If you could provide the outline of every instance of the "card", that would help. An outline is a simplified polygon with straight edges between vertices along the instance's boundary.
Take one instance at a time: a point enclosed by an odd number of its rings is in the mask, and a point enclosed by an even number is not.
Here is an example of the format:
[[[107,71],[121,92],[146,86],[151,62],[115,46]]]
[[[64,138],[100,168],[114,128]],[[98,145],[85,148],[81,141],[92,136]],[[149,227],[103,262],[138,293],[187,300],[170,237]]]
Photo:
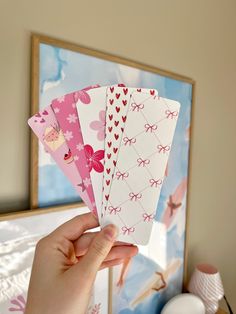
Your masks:
[[[65,139],[70,140],[71,136],[68,132],[63,134],[63,132],[50,105],[44,109],[33,116],[27,121],[29,125],[44,146],[46,151],[50,154],[60,168],[68,178],[82,199],[91,211],[95,210],[94,209],[89,197],[85,188],[81,177],[76,167],[73,154],[67,144]]]
[[[154,96],[147,97],[145,93],[133,92],[131,98],[117,161],[113,180],[111,184],[110,193],[108,198],[106,215],[102,218],[102,226],[112,223],[119,227],[119,235],[118,240],[130,243],[145,245],[148,241],[150,236],[152,225],[156,210],[164,177],[175,129],[180,106],[178,102]]]
[[[105,131],[106,135],[105,144],[104,169],[103,186],[102,211],[102,216],[105,214],[111,185],[114,174],[114,170],[117,162],[117,158],[119,151],[120,144],[127,116],[127,111],[130,105],[131,95],[134,91],[141,93],[146,93],[146,98],[157,95],[157,91],[153,89],[152,90],[148,89],[121,87],[115,86],[111,86],[107,88],[106,99],[106,126]],[[136,110],[141,110],[142,104],[135,104],[135,111]],[[131,106],[134,106],[132,103]]]
[[[79,117],[78,116],[76,106],[76,102],[80,101],[84,104],[88,105],[91,100],[87,92],[90,89],[99,87],[99,85],[93,85],[95,86],[88,87],[82,90],[74,92],[53,100],[51,105],[53,109],[54,113],[62,131],[65,136],[66,142],[73,156],[75,164],[79,173],[81,177],[81,181],[82,187],[87,193],[91,203],[93,207],[93,212],[97,213],[93,190],[91,180],[84,148],[83,138],[81,133]]]
[[[87,95],[89,96],[90,100],[89,104],[83,103],[80,99],[76,102],[76,106],[79,119],[84,146],[83,148],[87,159],[88,165],[88,169],[90,173],[91,180],[99,219],[101,215],[102,193],[102,188],[104,165],[104,151],[105,129],[105,120],[106,102],[105,104],[107,86],[94,89],[87,90]]]

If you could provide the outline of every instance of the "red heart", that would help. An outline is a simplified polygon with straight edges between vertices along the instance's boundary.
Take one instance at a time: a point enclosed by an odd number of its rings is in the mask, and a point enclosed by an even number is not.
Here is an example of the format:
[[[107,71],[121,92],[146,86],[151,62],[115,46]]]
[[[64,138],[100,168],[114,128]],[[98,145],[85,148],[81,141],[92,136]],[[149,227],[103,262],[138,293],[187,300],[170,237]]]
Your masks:
[[[115,126],[117,127],[119,123],[119,121],[114,121]]]
[[[123,105],[126,106],[127,104],[127,100],[122,100]]]
[[[138,91],[136,92],[141,92],[141,88],[140,88],[136,90]]]
[[[116,112],[119,113],[120,109],[121,108],[116,106]]]
[[[120,93],[116,93],[116,98],[119,99],[120,95]]]
[[[106,180],[106,185],[108,186],[110,184],[110,180]]]
[[[111,157],[111,153],[107,154],[108,159],[112,158]]]
[[[111,147],[112,142],[107,142],[109,148],[110,147]]]
[[[106,200],[108,201],[109,197],[109,195],[105,195]]]
[[[46,121],[42,118],[40,121],[40,123],[44,123]]]
[[[36,113],[38,114],[35,114],[35,117],[41,117],[40,113]]]
[[[108,127],[108,131],[111,132],[112,131],[112,127]]]
[[[124,88],[123,90],[125,95],[127,94],[128,90],[128,88]]]
[[[150,90],[150,94],[153,95],[155,94],[155,90]]]
[[[122,126],[121,131],[124,132],[124,128]]]
[[[118,134],[114,134],[115,139],[117,140],[119,137],[119,135]]]
[[[127,117],[126,116],[122,116],[122,119],[125,124],[125,122]]]
[[[114,101],[114,99],[109,99],[110,106],[111,105],[112,105]]]
[[[113,94],[114,88],[115,87],[110,87],[111,94],[112,92]]]
[[[118,150],[118,148],[113,148],[113,152],[116,153]]]
[[[112,120],[113,116],[112,114],[110,115],[109,116],[110,122]]]
[[[107,169],[106,170],[107,174],[109,174],[111,169],[109,168]]]
[[[113,162],[114,166],[116,166],[116,161],[114,159]],[[113,179],[114,174],[112,177]]]
[[[42,113],[44,115],[48,115],[48,113],[45,109]]]

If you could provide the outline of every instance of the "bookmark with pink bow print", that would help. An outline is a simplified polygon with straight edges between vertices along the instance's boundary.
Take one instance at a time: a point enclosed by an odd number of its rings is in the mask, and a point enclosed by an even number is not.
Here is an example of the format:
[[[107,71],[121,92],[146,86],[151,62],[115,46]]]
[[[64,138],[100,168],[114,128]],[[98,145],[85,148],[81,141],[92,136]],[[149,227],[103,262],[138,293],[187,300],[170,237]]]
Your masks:
[[[180,106],[178,102],[166,99],[156,96],[148,96],[144,93],[132,92],[131,98],[123,133],[117,161],[115,169],[115,174],[111,186],[108,200],[106,213],[102,219],[102,226],[112,223],[119,227],[119,235],[118,240],[130,243],[145,245],[149,239],[162,185],[176,125]]]
[[[88,93],[87,93],[90,89],[99,87],[99,85],[94,85],[72,93],[63,96],[59,98],[53,100],[51,105],[54,111],[56,117],[58,121],[63,133],[66,135],[65,139],[70,150],[73,156],[75,164],[78,170],[81,177],[81,181],[82,189],[86,190],[91,203],[93,207],[93,212],[97,213],[93,190],[90,175],[87,159],[84,149],[83,136],[82,138],[80,123],[75,103],[79,101],[86,105],[90,103],[91,99]]]
[[[51,106],[49,105],[44,109],[33,116],[28,120],[28,124],[44,146],[46,151],[49,153],[64,173],[68,178],[82,199],[91,211],[95,210],[93,205],[89,197],[85,188],[81,177],[76,167],[73,154],[67,144],[65,139],[70,140],[72,135],[68,132],[63,134],[63,132],[58,122]]]
[[[136,91],[136,92],[145,94],[147,99],[151,96],[157,96],[158,92],[153,89],[149,89],[133,88],[122,86],[111,86],[107,88],[106,97],[106,124],[105,131],[106,135],[105,142],[104,168],[103,185],[102,214],[102,216],[105,215],[110,189],[114,175],[114,171],[116,164],[123,132],[126,121],[128,108],[129,108],[131,99],[131,94]],[[140,104],[137,104],[135,110],[139,110]],[[118,176],[126,175],[118,172],[117,175]],[[132,107],[135,104],[131,104]]]

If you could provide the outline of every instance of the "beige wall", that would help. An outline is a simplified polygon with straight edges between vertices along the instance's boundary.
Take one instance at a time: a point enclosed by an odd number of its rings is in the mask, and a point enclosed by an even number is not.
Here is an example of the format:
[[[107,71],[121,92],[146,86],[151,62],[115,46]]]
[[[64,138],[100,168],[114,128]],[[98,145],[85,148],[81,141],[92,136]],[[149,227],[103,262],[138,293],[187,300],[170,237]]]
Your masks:
[[[236,311],[236,203],[235,199],[236,157],[236,103],[235,99],[236,81],[236,0],[169,0],[161,1],[155,0],[143,1],[125,0],[115,1],[43,0],[39,1],[25,0],[18,1],[8,0],[0,0],[0,84],[1,88],[0,121],[0,142],[1,146],[0,165],[0,205],[1,209],[22,209],[28,206],[29,186],[29,130],[26,124],[26,120],[29,114],[29,81],[30,32],[37,32],[122,56],[191,77],[196,80],[196,100],[194,112],[192,141],[191,180],[189,211],[189,271],[199,261],[213,262],[221,271],[227,296]]]

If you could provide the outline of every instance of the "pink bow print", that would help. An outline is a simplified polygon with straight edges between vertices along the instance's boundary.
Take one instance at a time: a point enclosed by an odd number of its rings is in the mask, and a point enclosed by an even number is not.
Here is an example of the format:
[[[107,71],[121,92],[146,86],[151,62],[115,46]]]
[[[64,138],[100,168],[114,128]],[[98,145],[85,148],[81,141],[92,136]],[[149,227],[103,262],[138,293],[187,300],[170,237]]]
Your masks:
[[[149,222],[153,220],[154,218],[154,214],[150,214],[144,213],[143,216],[144,222]]]
[[[138,112],[142,109],[144,108],[144,104],[140,104],[132,103],[131,106],[133,108],[132,111],[134,111]]]
[[[144,167],[150,163],[150,160],[148,159],[144,159],[141,158],[137,159],[137,160],[139,168],[141,166],[143,166]]]
[[[132,144],[136,143],[136,139],[134,138],[130,138],[130,139],[127,137],[126,136],[123,140],[123,141],[125,144],[125,145],[129,144],[129,146]]]
[[[130,193],[129,194],[130,200],[133,201],[138,201],[136,200],[141,199],[142,195],[143,194],[138,193],[136,194],[132,192]]]
[[[127,226],[123,226],[122,229],[123,235],[129,235],[135,231],[135,228],[133,227],[128,228]]]
[[[111,214],[115,214],[115,215],[119,212],[121,211],[121,207],[117,207],[109,206],[108,209],[110,213]]]
[[[119,170],[116,174],[117,178],[118,181],[119,179],[123,180],[129,176],[129,173],[127,172],[121,173]]]
[[[158,150],[159,153],[163,152],[164,154],[169,151],[170,151],[170,146],[168,145],[164,146],[162,145],[158,145],[157,147],[159,151]]]
[[[153,186],[157,187],[157,186],[162,184],[162,180],[160,179],[157,180],[151,179],[148,181],[150,182],[150,186],[153,187]]]
[[[167,118],[173,119],[173,118],[178,116],[178,112],[177,111],[173,111],[167,110],[165,112],[167,116]]]
[[[104,157],[104,150],[99,150],[95,152],[94,152],[93,148],[89,145],[85,145],[84,148],[85,154],[87,159],[89,170],[90,173],[93,168],[95,171],[100,173],[104,171],[104,167],[100,160],[102,160]]]
[[[144,126],[146,130],[146,132],[149,132],[150,130],[151,133],[156,130],[157,130],[157,125],[153,124],[153,125],[148,124],[144,124],[146,125]]]

